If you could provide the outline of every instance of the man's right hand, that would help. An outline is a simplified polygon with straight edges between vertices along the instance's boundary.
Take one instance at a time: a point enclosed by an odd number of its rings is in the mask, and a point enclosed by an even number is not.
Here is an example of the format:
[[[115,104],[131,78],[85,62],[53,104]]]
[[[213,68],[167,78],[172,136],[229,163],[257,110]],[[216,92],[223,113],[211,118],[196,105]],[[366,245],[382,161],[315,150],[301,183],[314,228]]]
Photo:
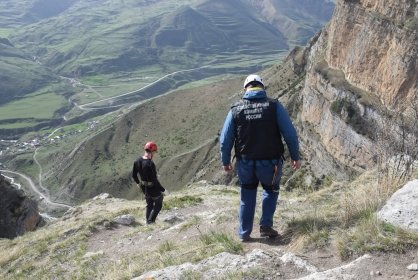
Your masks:
[[[224,171],[226,172],[230,172],[232,169],[232,167],[230,163],[229,165],[223,166]]]
[[[292,169],[296,171],[296,170],[300,169],[301,165],[301,161],[300,160],[294,161],[296,160],[291,160],[291,163]]]

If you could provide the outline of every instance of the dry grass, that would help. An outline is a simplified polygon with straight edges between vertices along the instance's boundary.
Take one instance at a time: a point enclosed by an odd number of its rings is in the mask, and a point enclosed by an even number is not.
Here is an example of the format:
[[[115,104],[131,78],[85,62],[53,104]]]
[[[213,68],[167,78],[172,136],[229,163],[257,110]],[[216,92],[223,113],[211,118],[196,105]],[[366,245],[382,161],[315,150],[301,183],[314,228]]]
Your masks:
[[[319,248],[327,248],[333,244],[337,244],[336,249],[343,259],[362,253],[374,251],[385,251],[401,252],[410,248],[418,247],[418,234],[409,233],[388,224],[383,223],[376,218],[376,212],[400,186],[399,184],[392,184],[389,180],[386,184],[378,183],[379,177],[376,170],[365,173],[353,181],[337,183],[315,192],[299,196],[297,200],[288,193],[283,192],[283,201],[289,200],[294,201],[280,211],[280,218],[288,224],[284,229],[284,237],[289,243],[289,248],[293,251],[315,250]]]
[[[408,232],[389,224],[379,221],[374,213],[369,213],[369,216],[364,215],[357,223],[355,227],[350,228],[349,230],[342,230],[339,235],[337,242],[338,249],[340,256],[343,260],[363,254],[367,252],[391,252],[402,253],[413,248],[418,248],[418,233]]]
[[[195,238],[190,238],[186,240],[178,240],[165,242],[159,245],[156,250],[153,249],[139,252],[134,256],[126,257],[119,261],[112,264],[109,269],[107,267],[99,267],[97,271],[106,271],[105,279],[122,279],[131,278],[136,275],[141,275],[152,270],[161,269],[170,266],[179,265],[189,261],[194,263],[215,255],[221,252],[242,253],[243,249],[241,244],[227,233],[210,231],[212,232],[202,233]]]
[[[341,196],[339,203],[341,205],[340,214],[341,219],[343,227],[348,227],[354,224],[361,216],[377,209],[379,205],[386,201],[387,195],[382,196],[380,187],[377,183],[377,181],[372,181],[370,177],[368,181],[365,177],[368,182],[362,182],[360,180],[353,182],[351,188],[350,186],[348,191]]]
[[[341,205],[339,215],[342,222],[341,228],[337,229],[340,233],[337,242],[340,256],[344,259],[367,252],[376,251],[387,251],[402,252],[410,248],[414,248],[418,247],[418,234],[408,232],[378,220],[376,216],[376,212],[390,197],[395,191],[399,189],[400,185],[396,184],[389,180],[385,182],[378,182],[378,176],[377,172],[370,172],[362,175],[349,186],[347,190],[340,198],[339,206]]]
[[[159,220],[155,225],[147,226],[136,224],[129,227],[120,226],[106,227],[117,216],[124,214],[133,214],[139,221],[144,215],[144,201],[130,201],[112,198],[100,201],[90,201],[78,207],[58,221],[43,228],[12,240],[0,240],[0,250],[10,252],[0,256],[0,279],[26,279],[30,277],[36,279],[51,279],[58,275],[63,279],[129,279],[147,272],[173,265],[177,265],[187,262],[197,262],[222,252],[242,253],[242,247],[228,226],[219,228],[212,225],[212,220],[222,219],[222,226],[233,220],[228,215],[235,215],[228,208],[220,214],[209,218],[199,212],[207,213],[208,208],[200,203],[196,205],[185,205],[175,211],[190,212],[190,216],[183,226],[173,226]],[[197,184],[183,192],[183,197],[194,198],[202,197],[211,201],[217,201],[218,208],[222,199],[222,207],[234,200],[230,193],[223,194],[224,186],[208,188],[205,184],[201,185]],[[98,252],[103,249],[103,253],[90,258],[84,257],[87,252]],[[129,240],[128,252],[121,252],[119,243],[127,244]],[[171,199],[175,200],[180,196],[174,195]],[[161,215],[169,214],[164,210]],[[135,241],[135,245],[129,241]],[[152,239],[147,238],[154,235]]]
[[[34,232],[30,232],[20,237],[10,240],[1,240],[0,245],[0,250],[9,252],[6,254],[1,254],[0,259],[0,278],[5,279],[26,279],[30,277],[34,279],[48,279],[53,278],[57,275],[61,275],[63,279],[70,279],[69,274],[78,279],[83,279],[90,275],[96,273],[95,259],[86,260],[82,258],[87,251],[87,243],[88,237],[92,235],[98,225],[102,225],[106,221],[110,221],[115,217],[127,212],[133,212],[138,209],[136,206],[137,202],[130,202],[126,201],[123,203],[116,199],[107,203],[103,201],[94,202],[89,202],[82,206],[73,214],[67,215],[67,217]]]

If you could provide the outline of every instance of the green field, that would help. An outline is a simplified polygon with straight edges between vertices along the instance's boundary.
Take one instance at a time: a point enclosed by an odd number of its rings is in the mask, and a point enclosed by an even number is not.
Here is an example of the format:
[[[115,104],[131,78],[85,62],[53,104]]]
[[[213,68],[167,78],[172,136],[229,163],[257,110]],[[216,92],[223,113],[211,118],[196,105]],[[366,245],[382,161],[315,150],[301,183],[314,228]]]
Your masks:
[[[15,119],[24,118],[47,119],[51,119],[54,115],[55,111],[61,108],[67,104],[67,100],[62,96],[50,91],[46,91],[44,92],[38,93],[19,100],[13,101],[0,107],[0,120]]]
[[[8,29],[0,28],[0,38],[7,38],[12,31],[13,30]]]

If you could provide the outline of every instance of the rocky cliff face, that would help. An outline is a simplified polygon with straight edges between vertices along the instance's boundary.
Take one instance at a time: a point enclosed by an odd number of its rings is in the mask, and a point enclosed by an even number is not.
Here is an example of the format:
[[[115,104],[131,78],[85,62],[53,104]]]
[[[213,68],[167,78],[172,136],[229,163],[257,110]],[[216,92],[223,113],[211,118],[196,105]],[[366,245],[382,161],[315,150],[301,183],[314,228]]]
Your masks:
[[[0,175],[0,238],[13,238],[23,234],[28,231],[32,231],[44,223],[43,218],[39,215],[37,203],[29,198],[20,190],[14,189],[4,177]]]
[[[417,1],[354,1],[342,0],[337,2],[335,13],[329,25],[323,29],[319,37],[310,48],[305,85],[302,91],[302,109],[299,116],[302,123],[301,136],[310,147],[307,160],[316,162],[316,173],[341,174],[339,168],[345,166],[360,172],[375,164],[378,153],[376,142],[383,123],[387,123],[386,118],[407,104],[412,109],[417,99],[418,87],[417,61],[418,57],[418,32],[414,24],[418,23]],[[312,141],[313,137],[319,141]]]
[[[330,67],[342,70],[350,83],[364,90],[377,95],[386,106],[401,105],[398,103],[414,98],[418,90],[418,74],[417,70],[418,48],[418,6],[416,1],[406,0],[395,1],[371,0],[354,1],[344,0],[338,2],[334,15],[328,28],[329,35],[325,57]]]

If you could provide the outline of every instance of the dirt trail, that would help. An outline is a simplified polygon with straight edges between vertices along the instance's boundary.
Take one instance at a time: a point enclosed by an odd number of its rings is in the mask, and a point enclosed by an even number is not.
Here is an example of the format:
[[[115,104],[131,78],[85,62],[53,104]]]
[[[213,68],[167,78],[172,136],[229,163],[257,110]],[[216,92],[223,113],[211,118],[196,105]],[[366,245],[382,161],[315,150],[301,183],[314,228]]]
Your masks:
[[[145,225],[144,221],[139,220],[139,227],[119,226],[111,229],[99,228],[97,232],[89,237],[87,251],[92,252],[103,252],[104,257],[102,261],[111,263],[117,262],[126,257],[138,255],[139,252],[158,251],[165,242],[172,242],[179,246],[185,246],[189,249],[183,255],[197,250],[194,240],[198,240],[203,233],[223,231],[237,239],[236,234],[238,219],[239,194],[229,193],[225,195],[213,195],[209,185],[202,204],[168,211],[162,211],[157,220],[157,224]],[[337,244],[332,244],[328,247],[306,251],[300,251],[295,248],[290,236],[274,239],[260,238],[256,220],[255,221],[252,242],[242,243],[244,250],[244,256],[251,255],[254,250],[260,250],[271,257],[257,268],[260,275],[250,279],[381,279],[418,279],[418,272],[409,271],[406,267],[412,263],[418,263],[418,250],[414,250],[400,254],[388,254],[380,253],[357,256],[343,262],[338,255]],[[224,187],[226,191],[237,190],[232,187]],[[198,223],[188,226],[194,218]]]

